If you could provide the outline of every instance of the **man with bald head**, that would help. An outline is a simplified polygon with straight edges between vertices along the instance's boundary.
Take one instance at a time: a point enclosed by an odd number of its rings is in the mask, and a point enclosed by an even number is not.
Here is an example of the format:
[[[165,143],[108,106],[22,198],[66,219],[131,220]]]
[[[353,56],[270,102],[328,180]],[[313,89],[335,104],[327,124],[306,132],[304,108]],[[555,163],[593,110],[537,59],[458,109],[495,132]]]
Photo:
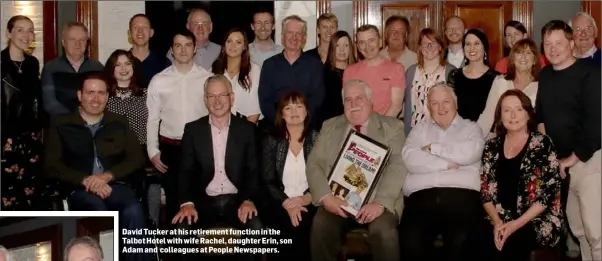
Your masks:
[[[458,68],[463,67],[465,58],[464,53],[462,46],[462,42],[463,36],[466,31],[464,20],[458,16],[452,16],[446,20],[444,33],[447,41],[448,47],[444,52],[444,58],[451,64]]]
[[[431,119],[417,124],[410,132],[405,142],[402,154],[403,160],[408,170],[408,174],[402,191],[407,199],[400,227],[400,237],[402,260],[426,260],[433,249],[433,243],[438,234],[444,234],[444,244],[449,251],[444,255],[451,260],[466,260],[473,259],[465,255],[476,251],[469,251],[467,238],[473,237],[478,230],[479,220],[482,216],[482,205],[480,199],[480,162],[485,142],[479,127],[476,123],[462,118],[457,112],[457,99],[452,88],[443,83],[431,87],[427,96]]]
[[[395,118],[383,116],[372,111],[371,89],[366,83],[360,80],[350,80],[344,84],[342,92],[344,107],[344,114],[330,119],[325,122],[310,154],[307,161],[306,172],[309,187],[312,192],[312,201],[319,207],[312,224],[310,240],[312,260],[319,261],[336,261],[340,251],[342,234],[349,228],[355,226],[368,226],[368,240],[374,260],[385,261],[399,261],[399,252],[397,227],[403,203],[403,196],[401,191],[405,178],[406,171],[401,156],[401,151],[404,140],[403,125],[401,121]],[[391,154],[373,193],[374,197],[370,199],[368,203],[360,207],[357,217],[353,219],[340,208],[349,203],[333,195],[329,186],[328,178],[347,135],[351,128],[390,148]]]
[[[208,71],[211,71],[212,65],[219,55],[221,51],[221,46],[210,41],[209,38],[213,28],[211,17],[208,12],[202,9],[192,9],[188,16],[186,27],[188,30],[194,33],[196,41],[196,49],[194,59],[194,63]],[[174,61],[172,50],[170,49],[166,57],[173,63]]]
[[[578,12],[575,16],[569,23],[573,30],[573,39],[575,43],[575,47],[573,50],[573,55],[577,58],[584,59],[591,62],[592,65],[601,66],[602,51],[594,45],[599,31],[595,20],[589,13],[583,12]]]

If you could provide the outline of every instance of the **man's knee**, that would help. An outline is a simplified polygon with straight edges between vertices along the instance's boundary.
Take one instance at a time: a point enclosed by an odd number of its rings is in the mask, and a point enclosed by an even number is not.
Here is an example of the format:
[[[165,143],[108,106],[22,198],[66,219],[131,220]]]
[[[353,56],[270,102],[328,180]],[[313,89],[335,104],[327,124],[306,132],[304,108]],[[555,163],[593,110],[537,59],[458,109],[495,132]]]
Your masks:
[[[76,190],[73,194],[68,197],[67,201],[71,210],[75,211],[79,210],[92,211],[107,211],[108,209],[103,199],[91,192],[86,191],[82,190]]]
[[[255,230],[258,230],[263,228],[263,224],[259,216],[255,216],[248,220],[247,219],[247,223],[245,225],[247,228]]]
[[[369,238],[377,240],[380,242],[395,243],[396,245],[398,241],[397,220],[397,216],[389,212],[385,211],[381,216],[377,218],[369,225],[368,230],[368,234]]]
[[[342,218],[331,213],[326,210],[322,207],[320,207],[314,216],[311,230],[317,232],[318,234],[325,235],[329,233],[324,233],[321,231],[328,231],[336,229],[338,223],[342,222]]]

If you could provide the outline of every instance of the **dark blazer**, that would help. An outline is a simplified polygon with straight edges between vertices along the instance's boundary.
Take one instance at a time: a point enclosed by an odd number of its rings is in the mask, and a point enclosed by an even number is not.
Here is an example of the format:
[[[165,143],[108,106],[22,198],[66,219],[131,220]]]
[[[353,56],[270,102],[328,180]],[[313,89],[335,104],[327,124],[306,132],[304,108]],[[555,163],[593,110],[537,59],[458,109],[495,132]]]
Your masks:
[[[208,197],[205,190],[214,177],[214,164],[213,145],[209,115],[186,124],[182,140],[182,150],[180,171],[178,175],[178,196],[180,204],[188,202],[197,202],[204,197]],[[258,183],[258,176],[255,126],[248,121],[232,115],[230,119],[225,156],[225,171],[228,178],[237,189],[239,202],[255,199]]]
[[[101,121],[101,125],[94,137],[84,121],[81,117],[78,110],[70,113],[51,117],[50,124],[44,140],[46,144],[45,153],[45,169],[47,174],[75,186],[79,186],[83,179],[92,174],[95,158],[95,150],[105,171],[111,172],[116,181],[123,180],[143,167],[144,159],[136,135],[131,129],[126,118],[120,115],[106,111]]]
[[[263,139],[262,150],[262,168],[263,172],[262,176],[263,180],[267,186],[269,194],[273,200],[275,200],[280,203],[284,202],[288,197],[284,192],[284,186],[282,180],[284,167],[289,149],[289,142],[284,138],[273,135],[269,135]],[[318,135],[318,132],[312,130],[307,133],[303,143],[303,150],[305,161],[306,163],[314,143]],[[308,189],[303,193],[308,193],[310,189]]]

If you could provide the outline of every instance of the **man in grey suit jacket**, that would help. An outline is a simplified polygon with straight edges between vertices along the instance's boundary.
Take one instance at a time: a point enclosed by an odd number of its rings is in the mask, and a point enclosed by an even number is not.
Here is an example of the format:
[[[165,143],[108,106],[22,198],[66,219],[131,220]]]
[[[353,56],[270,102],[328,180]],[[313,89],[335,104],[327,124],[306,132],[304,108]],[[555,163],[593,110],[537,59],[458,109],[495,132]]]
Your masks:
[[[386,261],[399,261],[399,249],[397,227],[403,204],[403,196],[401,191],[406,175],[406,170],[402,160],[401,153],[405,138],[401,121],[392,117],[382,116],[372,111],[371,90],[367,84],[359,80],[350,80],[343,86],[344,115],[333,118],[325,122],[310,154],[307,162],[306,171],[307,179],[314,203],[320,206],[314,218],[311,234],[311,253],[313,261],[336,261],[341,247],[341,236],[350,225],[367,225],[369,233],[368,238],[372,252],[373,260]],[[392,153],[370,201],[361,208],[355,221],[346,214],[341,207],[348,203],[332,195],[327,179],[346,136],[351,128],[359,129],[361,133],[391,148]]]

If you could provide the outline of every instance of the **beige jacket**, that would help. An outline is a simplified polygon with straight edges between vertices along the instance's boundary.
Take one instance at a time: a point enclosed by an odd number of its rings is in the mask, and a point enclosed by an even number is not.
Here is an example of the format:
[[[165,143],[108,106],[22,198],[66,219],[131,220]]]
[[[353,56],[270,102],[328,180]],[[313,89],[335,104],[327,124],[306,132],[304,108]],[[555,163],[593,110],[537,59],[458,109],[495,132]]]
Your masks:
[[[367,129],[367,136],[391,148],[391,154],[388,162],[374,192],[372,201],[383,205],[385,209],[400,217],[403,206],[403,199],[402,188],[406,177],[407,171],[403,163],[401,153],[405,139],[402,122],[396,118],[379,115],[373,112],[369,119]],[[325,122],[309,156],[306,167],[306,173],[309,186],[314,204],[319,205],[318,201],[325,196],[331,193],[327,179],[330,172],[333,167],[348,132],[349,132],[350,126],[344,115],[340,115]]]

